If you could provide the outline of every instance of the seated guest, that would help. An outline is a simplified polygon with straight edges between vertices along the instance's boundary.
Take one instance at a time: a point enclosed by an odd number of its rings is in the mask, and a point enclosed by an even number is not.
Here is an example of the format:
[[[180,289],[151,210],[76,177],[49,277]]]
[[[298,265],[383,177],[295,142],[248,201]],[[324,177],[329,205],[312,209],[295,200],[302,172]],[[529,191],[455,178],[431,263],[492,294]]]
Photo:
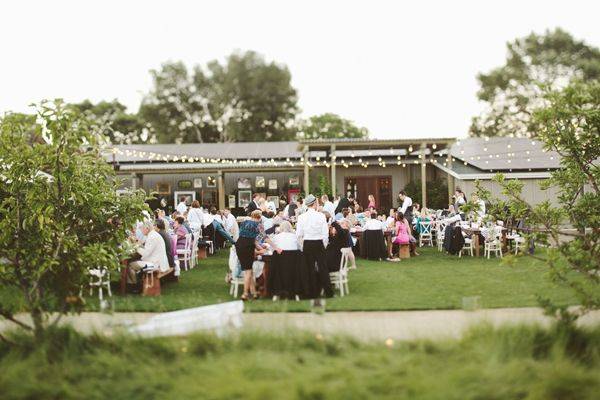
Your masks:
[[[366,221],[366,216],[363,209],[360,205],[357,205],[355,208],[355,216],[358,224],[362,226],[363,226]]]
[[[329,242],[326,249],[327,265],[330,272],[338,271],[340,268],[340,264],[342,256],[341,250],[348,247],[351,240],[349,230],[334,220],[329,229]]]
[[[180,216],[175,218],[173,228],[174,234],[176,237],[176,247],[179,251],[179,249],[185,249],[186,241],[186,236],[188,233],[184,226],[184,218]]]
[[[363,236],[363,244],[361,250],[363,257],[373,260],[380,260],[388,258],[388,254],[383,233],[383,225],[381,221],[377,220],[377,215],[374,211],[370,218],[365,222]]]
[[[353,227],[358,224],[358,221],[355,214],[353,212],[352,208],[344,208],[342,211],[343,218],[347,220],[350,227]]]
[[[237,240],[239,236],[239,227],[236,219],[227,207],[223,211],[223,215],[224,227],[227,232],[231,235],[234,240]]]
[[[262,221],[265,231],[266,234],[271,234],[275,232],[274,225],[273,216],[274,216],[273,212],[267,210],[262,212],[262,218],[261,216]]]
[[[407,244],[411,245],[409,230],[410,228],[405,220],[404,216],[397,212],[395,223],[395,232],[392,243],[394,247],[398,247],[398,253],[400,249],[400,245],[405,245]],[[393,259],[395,261],[401,259],[398,257]],[[412,245],[416,246],[416,240]]]
[[[367,230],[379,230],[383,231],[385,227],[385,225],[378,219],[377,214],[376,212],[371,212],[369,215],[367,212],[367,218],[364,224],[364,229]]]
[[[348,253],[349,264],[350,264],[349,268],[352,269],[357,269],[354,253],[352,249],[354,246],[354,240],[351,234],[350,235],[350,230],[351,226],[347,219],[342,219],[339,223],[342,228],[343,229],[348,231],[348,242],[345,248],[349,248],[350,250]]]
[[[163,239],[165,243],[165,249],[168,261],[168,262],[170,268],[175,268],[175,263],[174,261],[176,256],[176,252],[172,247],[172,240],[170,236],[166,231],[166,227],[164,221],[165,220],[158,219],[155,223],[157,231]]]
[[[187,220],[188,213],[187,211],[183,213],[183,216],[184,220],[183,225],[189,234],[193,232],[191,226],[190,226],[188,221]]]
[[[228,241],[232,244],[235,244],[235,240],[231,236],[225,229],[221,217],[218,213],[216,207],[212,206],[209,214],[204,214],[203,223],[204,229],[205,227],[205,232],[203,232],[203,236],[211,238],[212,241],[217,241],[216,233],[219,233],[220,237]]]
[[[421,213],[420,208],[420,204],[415,202],[414,204],[413,202],[413,216],[419,216]]]
[[[284,216],[284,212],[281,210],[276,213],[276,214],[273,218],[273,222],[275,226],[279,226],[280,224],[286,220]]]
[[[293,230],[291,224],[287,221],[283,221],[279,227],[279,232],[272,237],[271,240],[275,247],[279,248],[283,251],[294,251],[300,249],[298,241],[296,234]]]
[[[141,230],[146,239],[143,247],[139,247],[137,251],[141,257],[139,260],[130,262],[128,266],[128,271],[127,282],[130,284],[135,284],[138,282],[136,274],[144,268],[152,266],[157,268],[162,272],[169,270],[169,262],[167,257],[165,243],[162,237],[155,229],[151,221],[144,221],[141,227]]]
[[[278,251],[274,252],[272,256],[268,279],[268,286],[269,290],[273,296],[273,300],[284,298],[306,297],[302,286],[311,287],[310,280],[312,274],[307,273],[304,261],[296,233],[293,230],[291,224],[287,221],[283,221],[279,226],[279,232],[271,237],[272,244]],[[311,289],[306,291],[310,293]],[[313,287],[317,284],[313,283]]]

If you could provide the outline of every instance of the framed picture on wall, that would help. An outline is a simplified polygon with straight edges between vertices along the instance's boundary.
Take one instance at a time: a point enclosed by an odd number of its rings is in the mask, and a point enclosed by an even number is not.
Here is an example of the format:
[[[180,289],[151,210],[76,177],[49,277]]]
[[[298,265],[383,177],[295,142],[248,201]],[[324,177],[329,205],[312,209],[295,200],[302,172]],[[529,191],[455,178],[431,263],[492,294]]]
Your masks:
[[[163,195],[167,195],[171,193],[171,185],[168,183],[162,182],[160,182],[156,184],[156,192],[159,194]]]
[[[213,176],[208,176],[207,178],[207,182],[206,187],[212,188],[216,187],[216,178]]]
[[[228,198],[228,208],[232,209],[235,208],[236,208],[236,196],[234,195],[229,195]]]
[[[251,189],[251,182],[249,178],[241,177],[239,178],[238,179],[238,183],[237,185],[238,189]]]
[[[194,188],[202,188],[202,183],[203,185],[202,178],[194,178],[193,184]]]
[[[264,188],[265,186],[265,180],[264,176],[256,176],[256,188]]]
[[[299,180],[299,176],[293,176],[289,177],[289,185],[292,186],[299,186],[300,182]]]
[[[252,191],[250,190],[239,190],[238,193],[238,207],[245,208],[247,207],[252,199]]]
[[[178,185],[177,185],[179,189],[191,189],[193,185],[191,180],[180,180],[179,182],[178,180]]]
[[[278,186],[278,184],[277,179],[269,179],[268,184],[268,189],[271,190],[276,190]]]

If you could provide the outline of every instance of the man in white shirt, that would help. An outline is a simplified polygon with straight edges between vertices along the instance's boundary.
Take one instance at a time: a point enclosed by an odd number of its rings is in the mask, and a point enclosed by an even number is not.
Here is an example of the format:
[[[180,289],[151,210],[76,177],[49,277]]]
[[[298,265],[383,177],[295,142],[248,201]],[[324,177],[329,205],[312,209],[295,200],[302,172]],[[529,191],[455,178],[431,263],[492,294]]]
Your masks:
[[[317,211],[318,203],[317,199],[311,193],[305,200],[305,204],[307,208],[306,212],[298,216],[296,235],[303,244],[303,252],[310,269],[315,268],[318,274],[319,285],[318,292],[314,294],[319,297],[323,290],[326,297],[333,297],[333,292],[330,281],[328,267],[327,269],[325,247],[327,246],[329,237],[329,231],[326,219],[324,214]]]
[[[475,211],[478,217],[478,221],[481,222],[481,220],[485,217],[486,211],[486,206],[484,201],[479,198],[477,194],[473,193],[472,196],[472,202],[476,204],[478,207]]]
[[[166,272],[169,268],[169,264],[166,252],[165,242],[159,233],[155,230],[151,221],[145,221],[141,228],[142,233],[146,236],[146,239],[143,247],[138,248],[137,251],[141,256],[140,260],[129,263],[128,268],[128,273],[127,282],[134,285],[137,281],[137,272],[147,266],[153,266],[157,268],[162,272]]]
[[[235,217],[233,216],[228,208],[223,209],[224,225],[226,231],[230,234],[236,242],[239,237],[239,226]]]
[[[321,201],[323,205],[323,210],[324,212],[328,212],[332,218],[335,216],[335,207],[333,203],[329,201],[329,199],[327,195],[322,195],[321,200]]]
[[[398,212],[405,216],[409,224],[409,226],[412,226],[413,211],[412,200],[410,197],[408,197],[405,191],[401,191],[399,194],[399,198],[402,203],[401,207],[399,207]]]
[[[187,211],[187,209],[186,198],[182,196],[179,203],[176,207],[176,209],[182,216],[183,214],[183,213]]]
[[[377,214],[373,212],[374,213],[368,214],[369,218],[367,219],[365,224],[364,227],[365,230],[384,230],[385,226],[383,222],[377,219]]]
[[[191,228],[196,231],[200,230],[202,226],[203,222],[203,216],[204,212],[202,206],[201,208],[198,200],[193,201],[190,209],[187,215],[187,220]]]

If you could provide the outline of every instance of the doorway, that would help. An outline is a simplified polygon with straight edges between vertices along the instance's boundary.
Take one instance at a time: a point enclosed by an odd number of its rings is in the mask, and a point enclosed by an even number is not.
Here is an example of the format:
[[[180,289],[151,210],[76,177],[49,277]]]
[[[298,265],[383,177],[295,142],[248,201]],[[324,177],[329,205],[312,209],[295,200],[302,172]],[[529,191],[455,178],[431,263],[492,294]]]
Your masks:
[[[387,213],[392,206],[392,180],[391,176],[359,176],[355,177],[345,177],[345,196],[353,195],[357,202],[365,209],[369,203],[368,196],[371,193],[375,198],[378,212],[382,212]]]

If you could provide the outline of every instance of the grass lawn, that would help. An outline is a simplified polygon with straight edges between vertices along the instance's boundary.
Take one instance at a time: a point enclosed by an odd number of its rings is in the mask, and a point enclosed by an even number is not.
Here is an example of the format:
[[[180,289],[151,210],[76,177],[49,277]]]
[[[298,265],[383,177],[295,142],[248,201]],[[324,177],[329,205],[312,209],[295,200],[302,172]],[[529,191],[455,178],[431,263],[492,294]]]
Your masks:
[[[285,335],[246,333],[222,339],[207,335],[142,340],[131,337],[83,337],[67,329],[61,329],[41,343],[33,343],[30,337],[16,336],[16,346],[0,342],[0,391],[3,400],[22,399],[129,399],[258,399],[262,400],[277,399],[319,400],[334,399],[435,399],[454,400],[477,399],[525,399],[588,400],[597,399],[600,392],[600,330],[559,334],[556,330],[544,330],[534,327],[516,327],[497,330],[479,326],[459,341],[432,342],[428,341],[373,343],[360,343],[351,339],[294,333]]]
[[[546,278],[547,267],[543,263],[527,257],[519,257],[515,266],[502,265],[499,259],[491,259],[464,257],[460,259],[455,256],[445,255],[432,248],[420,249],[421,256],[395,263],[389,262],[377,262],[357,259],[359,269],[350,271],[350,295],[343,298],[328,299],[326,309],[334,311],[438,309],[451,309],[462,308],[462,297],[479,296],[481,306],[487,308],[538,306],[536,295],[548,297],[558,304],[575,304],[576,300],[569,289],[554,286]],[[114,295],[113,302],[115,311],[166,311],[217,303],[231,300],[224,279],[227,268],[228,251],[223,250],[217,255],[202,261],[196,269],[182,272],[179,283],[168,283],[164,285],[161,297],[149,298],[133,295],[122,296]],[[246,309],[252,311],[309,311],[309,301],[283,301],[275,302],[266,299],[247,303]],[[97,297],[88,299],[89,309],[93,310],[98,305]]]

